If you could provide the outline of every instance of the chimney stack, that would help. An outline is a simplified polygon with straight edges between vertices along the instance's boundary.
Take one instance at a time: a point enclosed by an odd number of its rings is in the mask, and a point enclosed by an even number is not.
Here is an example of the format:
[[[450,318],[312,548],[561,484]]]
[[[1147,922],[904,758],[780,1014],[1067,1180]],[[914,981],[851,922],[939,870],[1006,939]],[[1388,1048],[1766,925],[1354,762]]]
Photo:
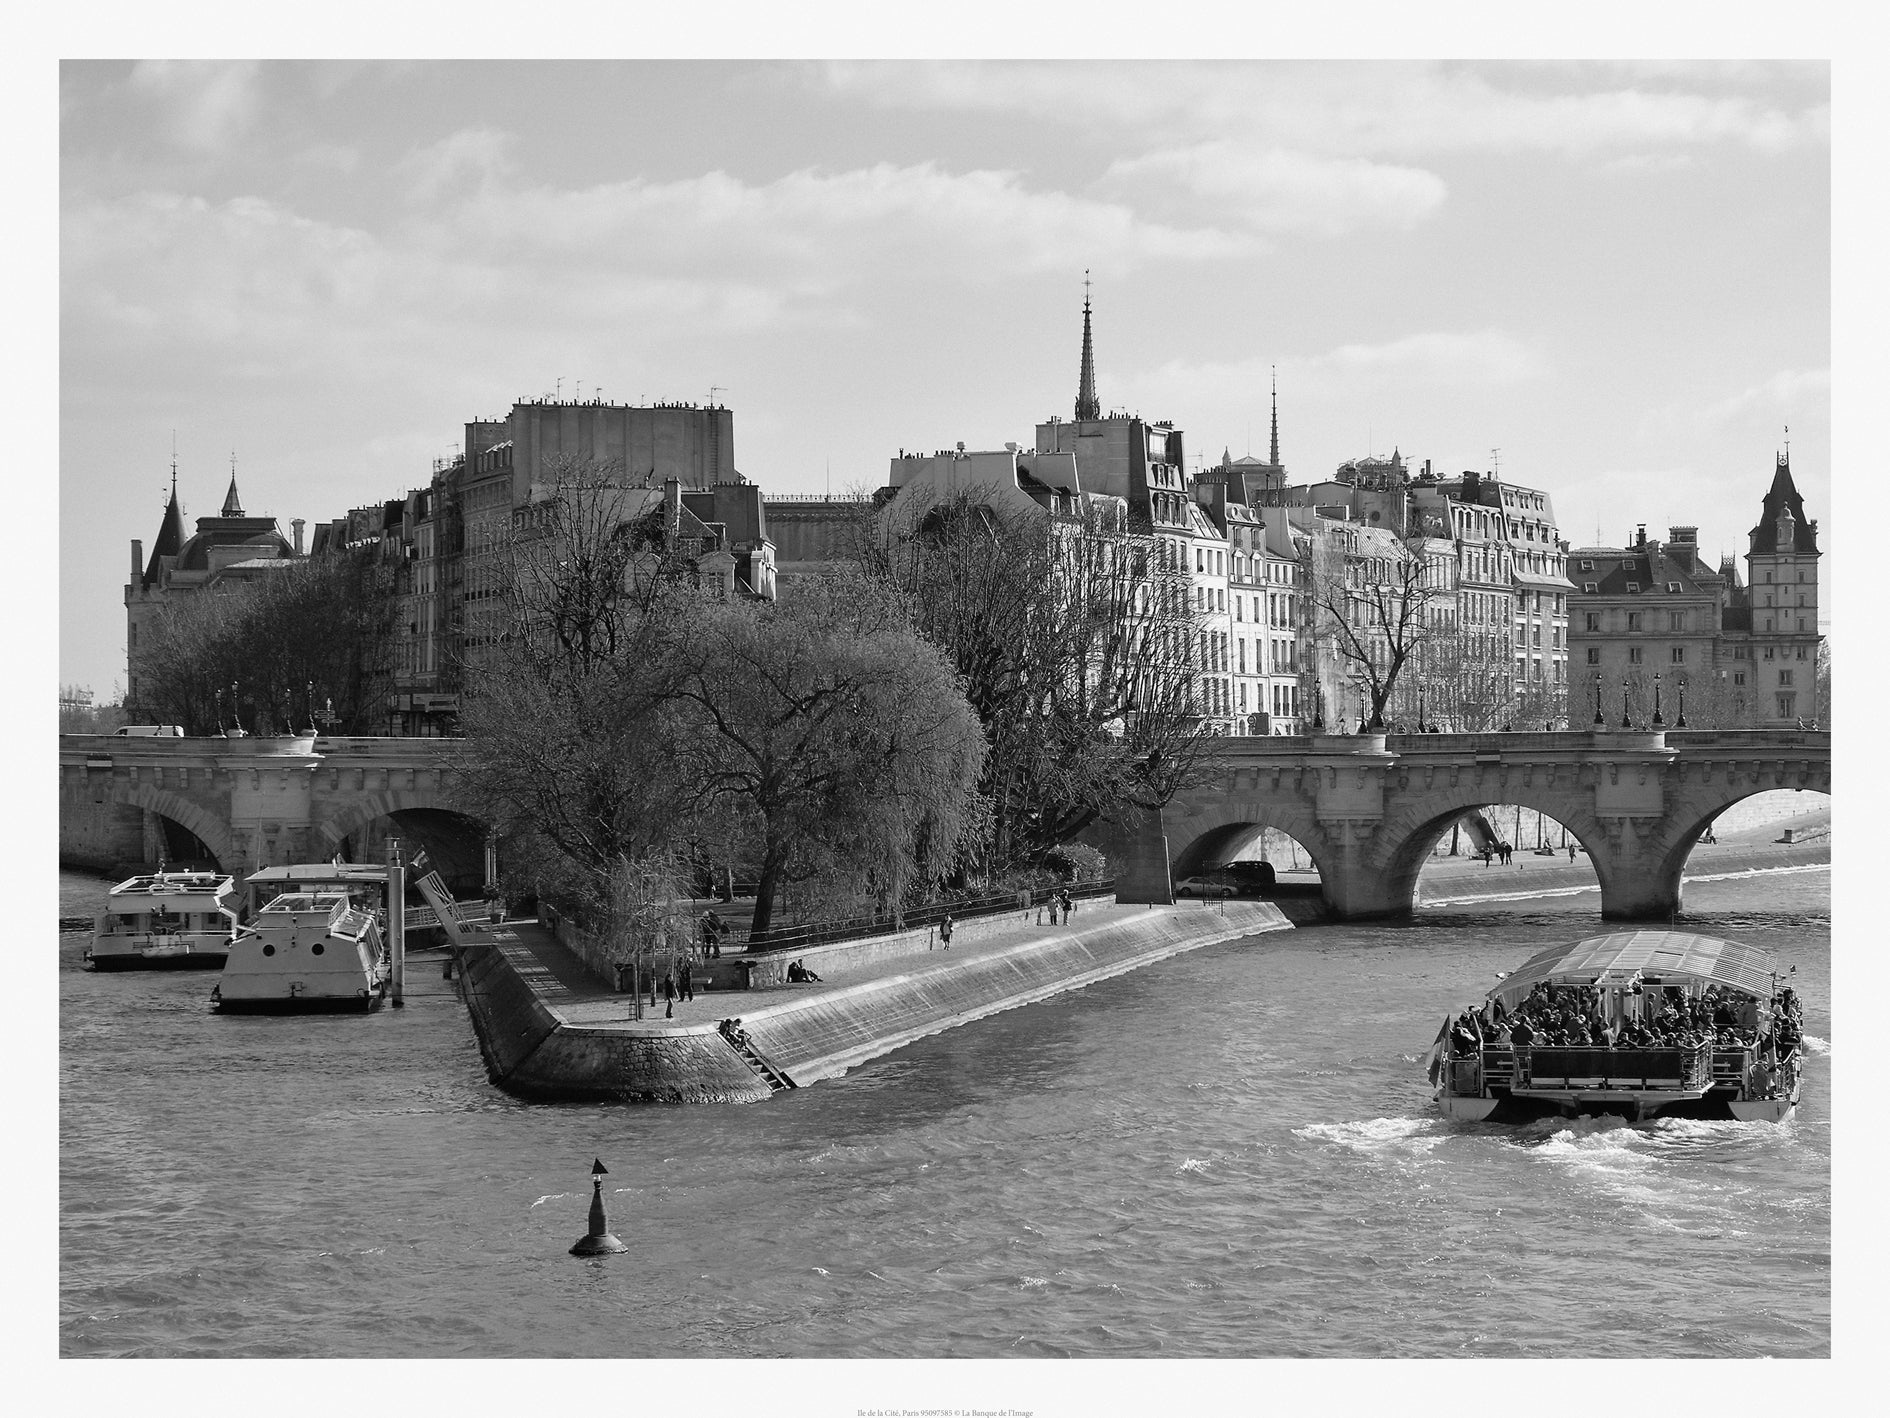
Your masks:
[[[299,557],[304,554],[304,533],[305,519],[296,518],[292,519],[293,547],[294,554]]]
[[[142,576],[143,562],[143,554],[142,541],[138,539],[131,539],[131,575],[134,582]]]

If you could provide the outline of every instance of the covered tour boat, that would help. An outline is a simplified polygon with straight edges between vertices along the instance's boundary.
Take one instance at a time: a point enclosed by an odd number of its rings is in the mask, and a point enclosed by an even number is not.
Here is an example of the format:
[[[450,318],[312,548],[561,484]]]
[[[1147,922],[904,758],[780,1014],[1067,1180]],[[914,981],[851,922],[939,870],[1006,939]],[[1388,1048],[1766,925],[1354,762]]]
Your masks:
[[[387,879],[385,870],[367,866],[324,864],[264,868],[246,880],[245,891],[252,908],[248,923],[239,929],[211,1003],[223,1013],[291,1013],[329,1011],[370,1011],[379,1007],[387,995],[391,971],[380,925]]]
[[[1501,979],[1480,1007],[1445,1021],[1430,1052],[1429,1074],[1440,1108],[1452,1119],[1511,1121],[1549,1114],[1618,1113],[1637,1121],[1660,1115],[1778,1122],[1788,1117],[1799,1098],[1802,1073],[1801,1005],[1766,951],[1748,945],[1685,932],[1645,930],[1614,933],[1544,950]]]
[[[224,965],[238,921],[233,905],[233,878],[212,872],[161,871],[132,877],[111,888],[105,912],[96,917],[93,941],[84,958],[96,971],[169,968],[218,968]]]

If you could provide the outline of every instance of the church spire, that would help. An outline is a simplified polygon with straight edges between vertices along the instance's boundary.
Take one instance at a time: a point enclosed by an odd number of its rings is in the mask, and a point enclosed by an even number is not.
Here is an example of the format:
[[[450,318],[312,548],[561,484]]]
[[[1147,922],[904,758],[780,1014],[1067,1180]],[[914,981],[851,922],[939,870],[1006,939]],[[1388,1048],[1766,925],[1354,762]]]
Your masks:
[[[1096,396],[1091,321],[1090,281],[1087,269],[1085,275],[1085,295],[1083,311],[1083,334],[1078,396],[1075,405],[1074,415],[1077,420],[1093,420],[1101,417],[1099,403]]]
[[[1272,366],[1272,406],[1271,439],[1269,465],[1276,468],[1280,467],[1277,409],[1277,366]]]
[[[236,482],[236,456],[233,450],[231,457],[231,478],[228,491],[225,498],[220,515],[225,518],[239,518],[245,515],[241,505]]]

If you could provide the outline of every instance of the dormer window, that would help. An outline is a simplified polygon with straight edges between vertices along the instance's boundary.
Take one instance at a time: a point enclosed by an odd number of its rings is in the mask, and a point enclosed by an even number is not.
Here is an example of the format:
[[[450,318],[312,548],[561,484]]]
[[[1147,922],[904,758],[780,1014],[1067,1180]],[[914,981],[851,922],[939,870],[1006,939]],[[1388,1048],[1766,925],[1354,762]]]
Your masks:
[[[1583,583],[1584,593],[1592,595],[1598,593],[1598,582],[1589,581]]]
[[[1680,583],[1676,581],[1671,581],[1665,584],[1669,594],[1676,594],[1680,593],[1682,588]]]
[[[1636,581],[1628,581],[1626,584],[1626,591],[1630,593],[1638,593],[1641,589],[1640,583]]]
[[[1592,559],[1581,559],[1579,569],[1583,571],[1593,571],[1595,567]]]

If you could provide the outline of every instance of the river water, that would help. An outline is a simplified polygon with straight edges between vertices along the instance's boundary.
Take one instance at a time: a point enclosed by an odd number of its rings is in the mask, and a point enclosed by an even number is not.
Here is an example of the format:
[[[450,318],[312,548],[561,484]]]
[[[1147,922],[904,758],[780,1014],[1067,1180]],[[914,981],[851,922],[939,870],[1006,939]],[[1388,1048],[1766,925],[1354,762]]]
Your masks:
[[[1828,1356],[1831,1276],[1829,874],[1819,869],[1689,885],[1682,926],[1764,945],[1797,968],[1813,1050],[1801,1109],[1787,1125],[1555,1121],[1519,1128],[1445,1123],[1431,1110],[1421,1062],[1441,1019],[1540,946],[1596,933],[1595,895],[1449,906],[1405,924],[1316,928],[1219,945],[919,1042],[841,1077],[749,1107],[524,1106],[488,1085],[464,1007],[420,964],[409,1008],[356,1018],[225,1018],[207,1012],[213,973],[92,974],[81,969],[82,935],[60,937],[60,1350],[66,1356],[1695,1356]],[[606,1161],[609,1219],[630,1253],[579,1261],[593,1155]],[[78,914],[98,884],[65,877],[61,914]]]

